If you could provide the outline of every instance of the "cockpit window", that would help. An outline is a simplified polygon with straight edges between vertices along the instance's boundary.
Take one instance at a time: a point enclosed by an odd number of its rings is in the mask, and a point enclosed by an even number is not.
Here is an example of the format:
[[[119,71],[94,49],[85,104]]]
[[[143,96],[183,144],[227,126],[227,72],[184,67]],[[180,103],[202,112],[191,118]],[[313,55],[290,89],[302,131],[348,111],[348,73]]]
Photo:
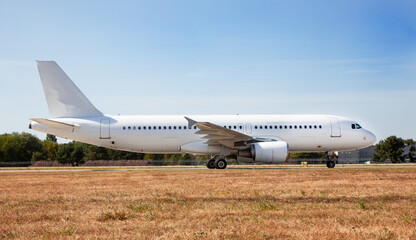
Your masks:
[[[352,129],[361,129],[362,127],[358,124],[351,124]]]

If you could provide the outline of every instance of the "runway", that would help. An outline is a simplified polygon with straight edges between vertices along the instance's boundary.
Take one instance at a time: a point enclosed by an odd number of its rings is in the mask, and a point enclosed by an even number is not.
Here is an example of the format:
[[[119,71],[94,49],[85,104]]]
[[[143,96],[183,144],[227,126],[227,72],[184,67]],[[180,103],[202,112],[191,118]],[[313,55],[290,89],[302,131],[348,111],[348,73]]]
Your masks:
[[[305,167],[298,165],[288,165],[229,165],[226,170],[208,169],[204,165],[194,166],[117,166],[95,167],[20,167],[0,168],[0,173],[13,173],[36,172],[79,172],[102,171],[222,171],[245,170],[301,170],[324,169],[328,169],[324,164],[309,165]],[[348,169],[377,169],[404,168],[408,169],[412,168],[416,168],[416,164],[337,164],[333,170]]]

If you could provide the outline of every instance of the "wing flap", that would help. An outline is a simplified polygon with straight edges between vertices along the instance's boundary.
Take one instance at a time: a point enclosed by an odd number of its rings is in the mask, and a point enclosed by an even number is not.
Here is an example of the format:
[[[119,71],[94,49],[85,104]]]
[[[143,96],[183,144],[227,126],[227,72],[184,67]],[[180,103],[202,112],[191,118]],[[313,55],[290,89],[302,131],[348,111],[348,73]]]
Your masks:
[[[235,144],[237,142],[248,142],[254,139],[250,136],[218,125],[208,122],[199,122],[189,118],[185,117],[188,121],[189,127],[196,126],[201,130],[196,131],[195,134],[205,135],[201,138],[207,140],[205,143],[211,145],[216,145],[221,144],[227,147],[234,149],[239,149]]]

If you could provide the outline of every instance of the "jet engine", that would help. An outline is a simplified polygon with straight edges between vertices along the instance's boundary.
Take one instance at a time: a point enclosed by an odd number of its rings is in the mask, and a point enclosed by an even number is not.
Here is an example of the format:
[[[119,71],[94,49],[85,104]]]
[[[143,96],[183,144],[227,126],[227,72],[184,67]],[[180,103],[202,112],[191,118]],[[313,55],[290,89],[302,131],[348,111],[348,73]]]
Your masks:
[[[251,144],[249,148],[238,151],[238,156],[248,158],[252,158],[255,162],[270,163],[282,163],[286,161],[288,156],[289,151],[288,150],[289,148],[287,143],[282,141],[275,141],[271,142],[260,142]]]

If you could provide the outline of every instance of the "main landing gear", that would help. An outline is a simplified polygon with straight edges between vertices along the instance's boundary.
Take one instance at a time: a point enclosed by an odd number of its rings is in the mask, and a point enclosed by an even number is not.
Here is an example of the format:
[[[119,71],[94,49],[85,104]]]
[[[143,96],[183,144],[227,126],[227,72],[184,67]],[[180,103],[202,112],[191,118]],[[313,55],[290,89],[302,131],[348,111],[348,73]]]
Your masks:
[[[227,162],[223,159],[217,159],[213,158],[209,160],[208,159],[206,166],[208,167],[206,168],[213,169],[225,169],[227,166]]]

